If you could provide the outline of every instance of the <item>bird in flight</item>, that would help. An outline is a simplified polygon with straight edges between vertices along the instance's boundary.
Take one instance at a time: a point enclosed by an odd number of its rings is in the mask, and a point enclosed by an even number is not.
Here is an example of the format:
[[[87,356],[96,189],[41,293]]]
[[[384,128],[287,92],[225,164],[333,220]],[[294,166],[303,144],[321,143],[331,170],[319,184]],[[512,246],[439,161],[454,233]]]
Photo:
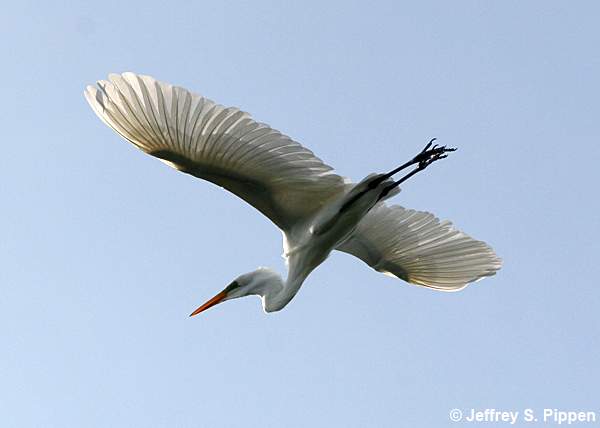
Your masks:
[[[114,74],[85,89],[86,99],[99,118],[130,143],[176,169],[225,188],[250,204],[266,216],[282,231],[284,254],[288,268],[287,280],[271,269],[263,268],[239,276],[222,291],[192,312],[193,316],[221,302],[249,295],[259,295],[265,312],[279,311],[292,300],[309,274],[335,250],[348,253],[362,260],[375,270],[410,283],[442,291],[456,291],[481,278],[494,275],[501,266],[501,261],[487,244],[476,240],[456,229],[447,221],[442,222],[432,214],[386,204],[385,200],[397,194],[401,183],[456,150],[433,144],[433,140],[412,159],[388,173],[370,174],[356,185],[338,175],[312,152],[287,136],[234,107],[225,107],[183,88],[158,81],[148,76],[125,73]],[[395,175],[404,170],[410,171],[396,180]]]

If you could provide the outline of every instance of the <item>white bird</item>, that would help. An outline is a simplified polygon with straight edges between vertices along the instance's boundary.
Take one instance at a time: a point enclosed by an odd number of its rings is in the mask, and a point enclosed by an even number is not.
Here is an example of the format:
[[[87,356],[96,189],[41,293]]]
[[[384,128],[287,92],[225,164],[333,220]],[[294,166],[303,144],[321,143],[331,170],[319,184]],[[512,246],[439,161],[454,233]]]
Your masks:
[[[440,222],[433,214],[387,205],[383,201],[399,192],[399,184],[455,149],[428,145],[410,161],[386,174],[371,174],[355,185],[338,175],[309,150],[266,124],[257,122],[248,114],[233,107],[227,108],[183,88],[160,82],[148,76],[125,73],[98,82],[98,87],[88,86],[84,94],[96,114],[120,135],[146,153],[181,171],[211,182],[232,192],[266,215],[283,233],[284,256],[288,266],[287,281],[271,269],[263,268],[239,276],[222,291],[193,312],[193,316],[223,301],[250,295],[260,295],[265,313],[281,310],[294,297],[309,274],[328,257],[333,249],[354,255],[376,270],[411,283],[443,291],[456,291],[483,277],[494,275],[501,266],[501,261],[487,244],[473,239],[455,228],[448,221]],[[392,175],[413,165],[413,171],[394,182]]]

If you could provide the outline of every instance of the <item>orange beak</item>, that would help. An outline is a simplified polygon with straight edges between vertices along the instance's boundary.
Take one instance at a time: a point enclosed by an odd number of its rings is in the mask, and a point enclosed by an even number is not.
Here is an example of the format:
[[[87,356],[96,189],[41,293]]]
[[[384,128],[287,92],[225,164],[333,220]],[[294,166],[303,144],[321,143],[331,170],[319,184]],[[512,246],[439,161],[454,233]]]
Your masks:
[[[205,303],[199,307],[193,312],[190,315],[190,317],[194,316],[212,307],[221,302],[226,298],[228,294],[227,290],[223,290]]]

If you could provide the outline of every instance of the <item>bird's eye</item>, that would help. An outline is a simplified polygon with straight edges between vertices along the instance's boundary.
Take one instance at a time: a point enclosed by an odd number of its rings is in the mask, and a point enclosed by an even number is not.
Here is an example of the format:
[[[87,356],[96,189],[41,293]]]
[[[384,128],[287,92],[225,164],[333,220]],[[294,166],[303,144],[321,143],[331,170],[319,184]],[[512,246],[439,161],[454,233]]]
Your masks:
[[[239,287],[240,284],[236,281],[234,281],[228,285],[225,290],[229,292],[230,291],[238,287]]]

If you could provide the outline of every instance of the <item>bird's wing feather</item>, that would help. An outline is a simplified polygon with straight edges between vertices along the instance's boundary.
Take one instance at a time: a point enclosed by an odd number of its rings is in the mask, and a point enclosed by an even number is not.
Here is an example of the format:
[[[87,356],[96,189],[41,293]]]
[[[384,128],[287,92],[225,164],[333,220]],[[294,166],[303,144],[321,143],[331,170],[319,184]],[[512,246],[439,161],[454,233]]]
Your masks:
[[[402,279],[410,283],[445,291],[455,291],[463,288],[469,283],[484,277],[493,275],[501,266],[501,261],[487,244],[473,239],[455,228],[447,221],[441,222],[431,213],[406,209],[400,206],[388,206],[382,203],[376,206],[362,219],[354,233],[336,249],[353,255],[361,259],[376,270]]]
[[[250,115],[236,108],[227,108],[183,88],[160,82],[148,76],[125,73],[121,75],[111,74],[108,81],[98,81],[98,87],[87,86],[85,95],[90,105],[101,119],[123,137],[145,152],[158,158],[175,168],[223,187],[245,200],[267,216],[284,231],[316,212],[326,202],[344,190],[344,180],[305,147],[265,124],[254,121]]]

